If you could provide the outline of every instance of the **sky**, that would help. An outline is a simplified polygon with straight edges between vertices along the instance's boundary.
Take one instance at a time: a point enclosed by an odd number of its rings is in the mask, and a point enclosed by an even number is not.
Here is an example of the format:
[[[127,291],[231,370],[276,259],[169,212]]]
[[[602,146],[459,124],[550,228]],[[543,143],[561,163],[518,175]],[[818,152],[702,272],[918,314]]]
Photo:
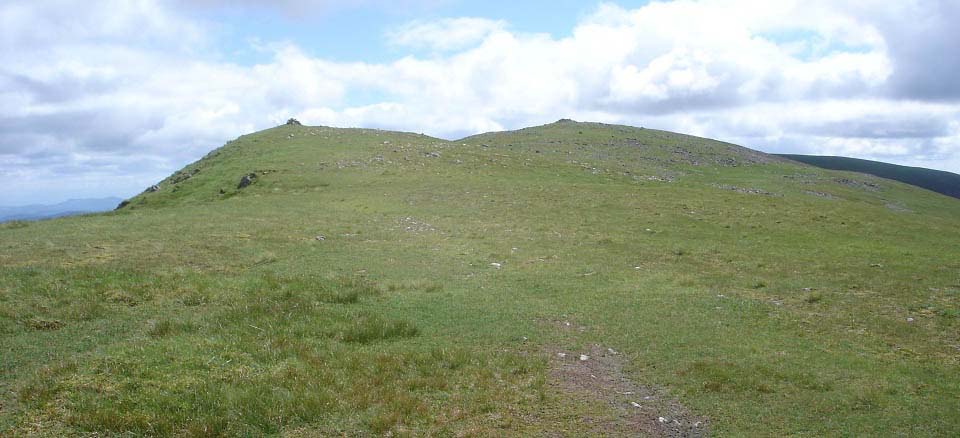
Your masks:
[[[658,128],[723,140],[767,152],[848,156],[960,172],[960,25],[960,0],[771,0],[579,1],[351,0],[1,0],[0,17],[0,205],[53,203],[72,198],[132,196],[229,140],[297,118],[305,124],[413,131],[447,139],[547,123],[563,118]]]

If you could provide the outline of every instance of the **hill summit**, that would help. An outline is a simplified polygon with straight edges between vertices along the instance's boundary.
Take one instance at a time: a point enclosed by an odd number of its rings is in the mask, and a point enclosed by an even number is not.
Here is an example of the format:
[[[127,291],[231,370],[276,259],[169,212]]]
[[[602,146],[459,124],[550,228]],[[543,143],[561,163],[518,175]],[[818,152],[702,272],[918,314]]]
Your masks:
[[[877,189],[888,184],[870,175],[824,173],[783,158],[724,142],[658,130],[596,123],[582,123],[564,118],[552,124],[512,131],[481,134],[454,141],[447,141],[419,134],[368,129],[350,129],[304,126],[292,118],[286,125],[239,137],[120,205],[135,208],[227,199],[237,195],[255,182],[259,186],[249,193],[261,193],[264,188],[275,191],[313,189],[329,183],[329,177],[340,172],[358,172],[385,179],[428,172],[438,173],[453,177],[459,174],[495,177],[514,176],[516,171],[536,174],[544,170],[592,174],[599,180],[616,179],[640,183],[697,181],[720,189],[781,195],[792,192],[825,198],[863,198],[895,208],[905,202],[898,199],[885,199]],[[735,185],[755,181],[758,176],[773,177],[755,187]],[[749,174],[749,181],[739,180]]]

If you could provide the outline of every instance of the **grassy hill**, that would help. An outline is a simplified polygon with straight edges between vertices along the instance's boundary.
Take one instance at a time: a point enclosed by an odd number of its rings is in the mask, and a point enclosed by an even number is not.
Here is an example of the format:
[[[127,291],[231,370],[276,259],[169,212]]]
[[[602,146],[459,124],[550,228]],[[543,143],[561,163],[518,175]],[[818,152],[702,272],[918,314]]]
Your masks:
[[[898,181],[913,185],[956,198],[960,198],[960,175],[949,172],[923,168],[904,166],[868,160],[844,157],[828,156],[796,155],[782,154],[778,156],[796,161],[827,169],[850,171],[864,173]]]
[[[743,436],[960,435],[960,202],[912,186],[861,174],[818,169],[733,145],[651,129],[565,121],[517,131],[485,134],[451,142],[411,133],[285,125],[237,138],[111,213],[0,226],[0,436],[156,435],[212,436],[439,435],[443,436],[703,434]]]

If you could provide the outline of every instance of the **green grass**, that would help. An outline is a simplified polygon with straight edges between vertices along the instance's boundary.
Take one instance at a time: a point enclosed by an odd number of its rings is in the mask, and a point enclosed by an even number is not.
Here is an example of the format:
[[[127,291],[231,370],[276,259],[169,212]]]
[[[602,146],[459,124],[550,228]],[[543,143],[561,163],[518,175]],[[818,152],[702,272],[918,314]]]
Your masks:
[[[236,436],[265,435],[583,435],[595,432],[583,419],[614,419],[606,403],[590,403],[562,392],[549,371],[552,351],[585,351],[595,343],[621,351],[628,378],[664,389],[695,413],[708,417],[713,434],[724,436],[923,435],[954,436],[960,433],[960,234],[960,202],[895,182],[801,166],[723,143],[647,129],[567,122],[449,142],[419,135],[378,131],[286,126],[240,137],[116,212],[0,227],[0,436],[141,435]],[[256,183],[237,190],[240,176],[257,171]]]

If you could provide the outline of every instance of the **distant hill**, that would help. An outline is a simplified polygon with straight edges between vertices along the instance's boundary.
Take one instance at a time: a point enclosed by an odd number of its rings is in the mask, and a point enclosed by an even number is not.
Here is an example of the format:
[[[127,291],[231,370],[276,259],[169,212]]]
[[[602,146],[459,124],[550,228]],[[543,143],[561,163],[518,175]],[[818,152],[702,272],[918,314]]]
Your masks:
[[[830,156],[779,154],[779,156],[800,162],[827,169],[859,172],[902,182],[920,187],[949,196],[960,199],[960,175],[944,171],[915,167],[904,166],[868,160],[844,157]]]
[[[122,199],[108,196],[108,198],[84,199],[72,199],[60,203],[49,205],[43,205],[39,204],[22,206],[6,207],[0,207],[0,222],[16,220],[36,220],[90,213],[106,211],[112,210]]]

